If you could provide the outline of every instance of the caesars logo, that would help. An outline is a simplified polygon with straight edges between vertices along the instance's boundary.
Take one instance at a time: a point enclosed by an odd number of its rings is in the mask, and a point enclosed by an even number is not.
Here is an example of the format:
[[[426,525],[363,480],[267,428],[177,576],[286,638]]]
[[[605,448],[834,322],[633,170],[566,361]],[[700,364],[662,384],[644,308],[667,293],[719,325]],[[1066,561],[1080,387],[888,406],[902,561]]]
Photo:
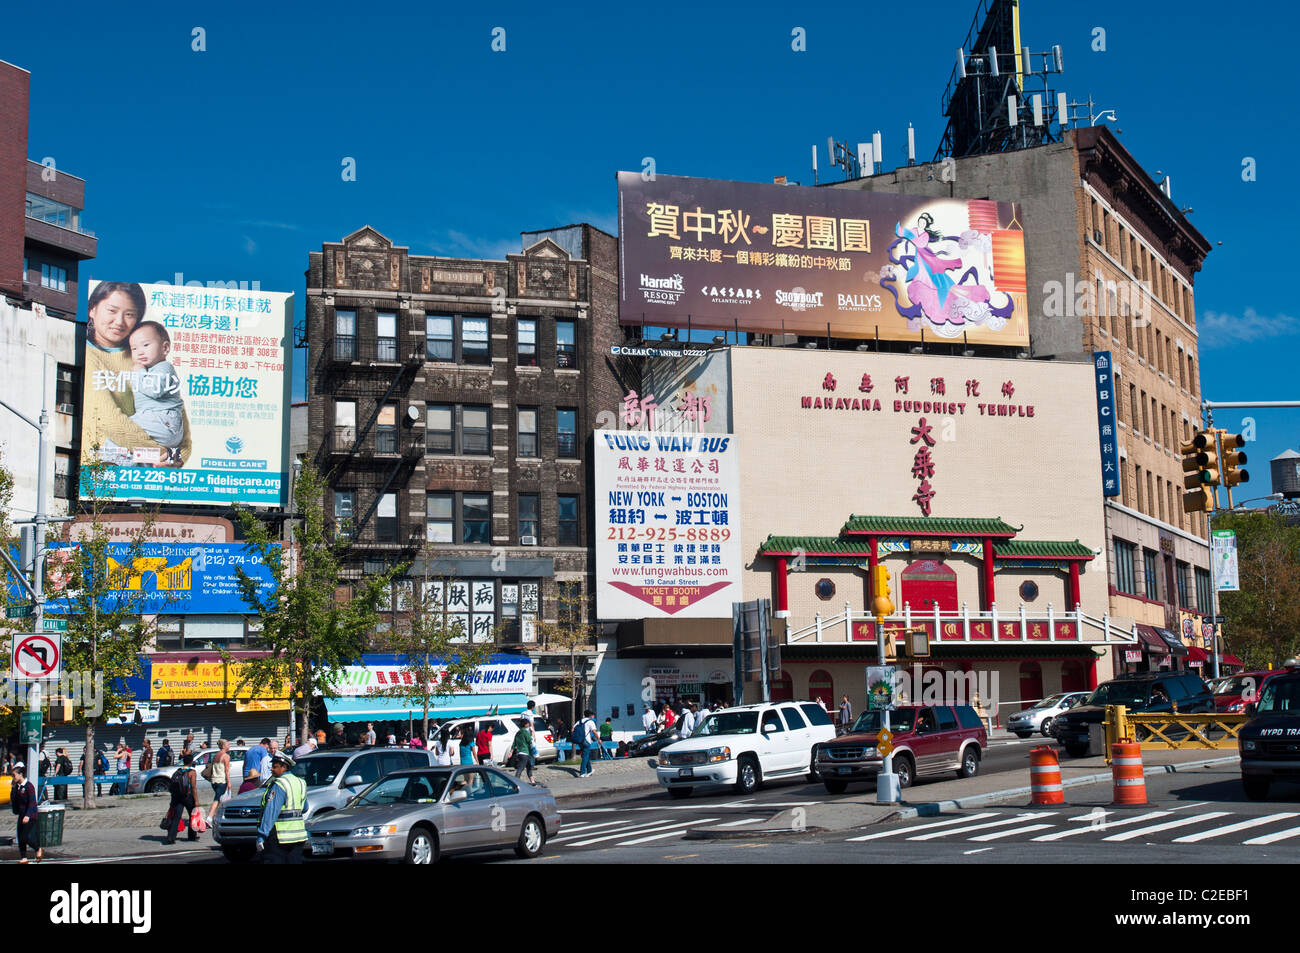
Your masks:
[[[748,304],[761,299],[761,290],[736,287],[703,286],[700,291],[701,295],[707,297],[711,303],[724,304]]]
[[[809,292],[797,287],[789,291],[776,290],[775,295],[775,300],[778,305],[790,308],[795,311],[803,311],[822,307],[823,292]]]
[[[658,303],[677,304],[684,291],[683,277],[679,273],[668,277],[652,277],[641,273],[640,280],[640,288],[645,301]]]
[[[839,293],[837,297],[837,307],[838,311],[879,312],[882,307],[881,295],[857,294],[847,294]]]

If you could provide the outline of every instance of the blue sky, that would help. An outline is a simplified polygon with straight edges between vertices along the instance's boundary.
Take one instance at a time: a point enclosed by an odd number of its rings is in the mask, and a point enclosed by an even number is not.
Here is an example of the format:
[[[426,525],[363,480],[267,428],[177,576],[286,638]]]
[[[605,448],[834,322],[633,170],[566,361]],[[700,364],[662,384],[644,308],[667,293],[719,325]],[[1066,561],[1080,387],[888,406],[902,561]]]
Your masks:
[[[29,154],[88,179],[86,223],[101,239],[87,278],[243,280],[302,295],[308,251],[369,223],[415,253],[496,257],[519,248],[518,232],[584,220],[613,231],[616,211],[615,172],[654,157],[659,173],[764,181],[782,173],[808,183],[810,146],[831,136],[854,143],[882,130],[888,167],[904,163],[907,123],[915,125],[919,160],[930,159],[944,128],[939,101],[976,7],[971,0],[929,3],[920,8],[762,3],[383,5],[322,0],[316,3],[60,4],[56,14],[28,3],[8,10],[0,57],[33,71]],[[1022,39],[1036,51],[1063,45],[1066,92],[1116,110],[1121,140],[1146,168],[1172,175],[1174,201],[1192,207],[1191,221],[1215,246],[1196,282],[1203,392],[1213,400],[1295,399],[1295,364],[1300,355],[1300,307],[1283,283],[1261,280],[1250,270],[1264,248],[1287,258],[1298,203],[1288,175],[1300,135],[1290,121],[1294,84],[1281,81],[1300,16],[1292,6],[1226,18],[1221,4],[1193,0],[1167,12],[1131,3],[1067,4],[1022,0]],[[1259,439],[1249,446],[1252,494],[1268,493],[1267,460],[1296,442],[1300,410],[1221,411],[1215,422],[1234,430],[1253,415]],[[806,29],[807,52],[791,51],[793,28]],[[356,159],[356,182],[341,179],[343,157]],[[192,51],[194,27],[205,29],[206,52]],[[496,26],[505,29],[505,52],[490,49]],[[1255,160],[1256,181],[1241,179],[1246,157]],[[1093,50],[1097,28],[1104,30],[1105,51]]]

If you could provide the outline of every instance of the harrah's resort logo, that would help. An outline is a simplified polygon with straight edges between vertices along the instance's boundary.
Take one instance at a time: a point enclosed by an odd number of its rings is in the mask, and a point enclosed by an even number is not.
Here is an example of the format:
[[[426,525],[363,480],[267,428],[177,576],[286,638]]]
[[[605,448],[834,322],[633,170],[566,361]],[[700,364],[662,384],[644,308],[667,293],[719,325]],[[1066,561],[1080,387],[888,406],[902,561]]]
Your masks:
[[[881,296],[873,294],[851,294],[839,293],[837,297],[837,310],[842,311],[865,312],[879,312],[882,306]]]
[[[684,280],[682,275],[677,274],[667,277],[652,277],[642,273],[640,277],[640,287],[644,301],[663,304],[677,304],[680,298],[684,293]]]
[[[824,292],[809,292],[802,288],[797,287],[789,291],[777,290],[775,294],[775,301],[777,305],[789,308],[798,312],[822,308]]]

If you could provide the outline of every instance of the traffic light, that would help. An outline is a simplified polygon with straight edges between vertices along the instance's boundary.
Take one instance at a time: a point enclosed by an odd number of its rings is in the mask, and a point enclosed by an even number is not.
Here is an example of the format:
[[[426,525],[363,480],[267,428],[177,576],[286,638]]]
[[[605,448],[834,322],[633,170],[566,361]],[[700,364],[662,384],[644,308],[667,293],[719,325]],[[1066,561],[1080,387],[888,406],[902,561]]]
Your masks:
[[[1215,434],[1211,432],[1198,432],[1189,443],[1182,444],[1180,449],[1183,456],[1182,467],[1185,474],[1184,485],[1187,491],[1183,495],[1184,512],[1203,512],[1217,509],[1217,498],[1213,487],[1221,485],[1215,445]]]
[[[1245,439],[1241,434],[1232,434],[1222,433],[1220,437],[1221,448],[1222,484],[1227,490],[1231,507],[1231,488],[1240,484],[1249,482],[1249,474],[1247,470],[1238,468],[1243,466],[1247,461],[1247,454],[1238,448],[1244,447]]]
[[[878,619],[893,614],[895,609],[891,596],[889,570],[884,566],[878,565],[872,568],[873,593],[872,612]]]

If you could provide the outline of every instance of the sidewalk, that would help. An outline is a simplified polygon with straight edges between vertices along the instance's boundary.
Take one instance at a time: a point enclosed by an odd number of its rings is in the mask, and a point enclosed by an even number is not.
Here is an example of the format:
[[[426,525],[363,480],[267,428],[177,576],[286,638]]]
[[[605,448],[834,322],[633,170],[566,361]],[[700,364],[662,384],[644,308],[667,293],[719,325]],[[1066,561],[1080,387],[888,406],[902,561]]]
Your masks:
[[[991,804],[1006,803],[1027,805],[1030,800],[1029,754],[1027,745],[1024,769],[960,780],[921,781],[903,792],[903,802],[897,805],[876,804],[874,783],[856,782],[851,789],[855,796],[831,802],[784,810],[774,816],[759,830],[748,828],[743,833],[747,837],[784,834],[814,830],[839,831],[865,827],[884,822]],[[1215,750],[1142,751],[1144,774],[1199,768],[1207,765],[1236,763],[1239,756],[1230,749]],[[1111,769],[1101,755],[1087,758],[1062,758],[1061,772],[1067,805],[1071,799],[1071,788],[1111,780]],[[702,828],[691,831],[694,836],[735,836],[737,832]]]

